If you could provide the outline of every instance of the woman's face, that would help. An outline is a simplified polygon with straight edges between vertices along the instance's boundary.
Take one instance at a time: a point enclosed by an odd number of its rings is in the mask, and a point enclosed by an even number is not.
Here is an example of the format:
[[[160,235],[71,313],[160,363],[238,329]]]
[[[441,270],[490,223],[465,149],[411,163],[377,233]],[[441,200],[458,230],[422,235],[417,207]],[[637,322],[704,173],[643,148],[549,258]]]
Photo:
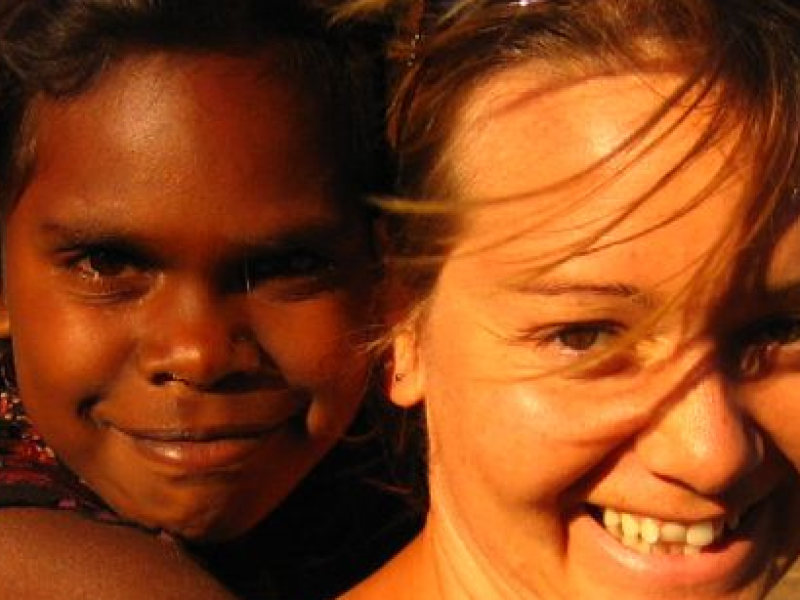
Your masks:
[[[530,70],[501,72],[472,93],[461,110],[448,155],[454,189],[461,196],[514,199],[487,205],[471,213],[444,267],[418,329],[398,339],[393,397],[401,405],[424,399],[430,440],[431,512],[427,532],[447,578],[479,597],[616,600],[759,599],[791,560],[800,541],[798,479],[793,464],[800,462],[800,349],[796,303],[800,296],[800,226],[785,228],[761,270],[763,284],[746,288],[732,254],[711,285],[698,286],[654,324],[647,322],[692,280],[709,251],[736,236],[735,215],[752,165],[734,165],[733,175],[690,210],[682,212],[731,158],[725,138],[662,186],[644,205],[627,214],[632,202],[653,188],[697,140],[708,121],[702,106],[680,125],[678,108],[636,148],[663,136],[649,152],[623,152],[590,173],[567,182],[629,138],[678,82],[674,75],[595,77],[533,94]],[[586,362],[622,336],[642,327],[638,341],[597,363]],[[734,369],[740,358],[760,355],[766,364],[756,372]],[[572,256],[543,273],[534,269],[566,254]]]

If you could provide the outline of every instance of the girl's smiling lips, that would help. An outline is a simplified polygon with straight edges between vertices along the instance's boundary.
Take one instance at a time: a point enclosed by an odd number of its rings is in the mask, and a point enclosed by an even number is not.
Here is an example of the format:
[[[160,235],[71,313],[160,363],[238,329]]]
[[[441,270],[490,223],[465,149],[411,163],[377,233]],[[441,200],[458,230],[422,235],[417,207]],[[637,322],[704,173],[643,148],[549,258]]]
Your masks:
[[[245,462],[262,448],[268,439],[283,429],[289,423],[290,418],[276,424],[219,426],[198,428],[189,427],[169,429],[134,429],[121,427],[111,424],[106,425],[109,431],[132,445],[135,451],[149,460],[178,470],[183,473],[200,474],[233,469]]]

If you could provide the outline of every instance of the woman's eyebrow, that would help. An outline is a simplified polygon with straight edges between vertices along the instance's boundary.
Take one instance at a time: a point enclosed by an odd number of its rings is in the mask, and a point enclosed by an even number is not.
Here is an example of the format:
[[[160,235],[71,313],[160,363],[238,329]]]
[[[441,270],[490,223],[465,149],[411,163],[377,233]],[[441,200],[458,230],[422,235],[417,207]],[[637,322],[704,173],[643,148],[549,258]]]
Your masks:
[[[578,281],[538,278],[533,280],[517,282],[511,286],[514,291],[528,295],[553,297],[558,296],[569,296],[622,299],[644,307],[651,308],[657,304],[656,298],[652,295],[633,285],[622,282]]]

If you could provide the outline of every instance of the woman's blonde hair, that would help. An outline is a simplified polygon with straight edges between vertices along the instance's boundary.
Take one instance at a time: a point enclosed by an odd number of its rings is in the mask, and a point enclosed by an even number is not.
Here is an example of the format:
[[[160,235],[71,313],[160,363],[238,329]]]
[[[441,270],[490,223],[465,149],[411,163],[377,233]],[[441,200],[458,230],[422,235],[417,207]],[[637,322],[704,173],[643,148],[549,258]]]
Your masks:
[[[640,128],[607,159],[631,150],[640,158],[678,127],[698,105],[709,118],[707,127],[682,158],[607,228],[612,228],[725,136],[735,137],[730,159],[720,172],[712,175],[697,198],[679,199],[674,218],[696,206],[738,168],[740,157],[755,167],[744,200],[738,199],[742,232],[723,240],[739,251],[747,248],[757,236],[778,236],[787,216],[796,215],[800,166],[800,4],[795,0],[437,0],[351,0],[340,14],[341,19],[383,19],[393,23],[396,31],[387,48],[395,67],[390,83],[388,135],[397,163],[396,195],[378,202],[386,210],[389,280],[400,284],[389,287],[397,329],[418,325],[442,266],[452,249],[465,216],[489,199],[466,199],[454,183],[448,152],[464,103],[480,84],[505,69],[529,63],[542,64],[548,72],[570,77],[667,70],[682,76],[682,82]],[[421,409],[401,419],[398,454],[424,509],[425,427]],[[574,368],[589,367],[639,337],[646,328],[692,291],[690,286],[614,347]],[[690,285],[712,284],[732,253],[717,251],[698,272]],[[608,229],[593,229],[575,247],[567,248],[549,264],[539,265],[543,271],[596,244]],[[742,273],[757,277],[764,271],[743,260]],[[753,357],[734,358],[749,370]],[[384,338],[387,345],[394,336],[395,330]]]
[[[454,131],[462,103],[476,86],[501,70],[533,61],[545,64],[548,70],[575,76],[668,69],[684,75],[683,82],[618,152],[636,145],[677,106],[685,116],[701,103],[710,116],[706,130],[672,171],[663,175],[658,188],[716,143],[723,134],[736,136],[733,155],[745,155],[756,166],[741,220],[747,225],[738,242],[744,248],[796,191],[800,142],[800,5],[794,0],[469,0],[452,1],[352,0],[341,13],[346,17],[395,19],[397,33],[390,45],[390,55],[396,63],[388,117],[389,136],[398,165],[397,197],[383,201],[391,222],[390,245],[396,269],[407,292],[412,294],[411,310],[428,296],[456,235],[461,217],[472,206],[454,190],[446,151]],[[712,177],[708,192],[731,173],[721,172]],[[593,232],[589,246],[602,232]]]

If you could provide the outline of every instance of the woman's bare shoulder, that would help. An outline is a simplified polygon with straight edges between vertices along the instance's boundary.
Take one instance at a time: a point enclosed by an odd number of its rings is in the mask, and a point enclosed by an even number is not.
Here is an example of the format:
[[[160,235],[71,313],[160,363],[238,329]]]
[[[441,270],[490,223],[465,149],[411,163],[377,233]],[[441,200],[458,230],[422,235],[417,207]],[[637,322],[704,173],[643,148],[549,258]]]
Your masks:
[[[422,564],[419,558],[422,542],[419,535],[394,557],[365,580],[341,596],[336,600],[410,600],[418,598],[424,598],[430,600],[430,595],[424,590],[428,590],[425,574],[422,570]]]
[[[80,600],[210,600],[235,600],[233,596],[180,549],[178,545],[134,528],[90,520],[74,512],[34,508],[11,508],[0,510],[0,598]]]

